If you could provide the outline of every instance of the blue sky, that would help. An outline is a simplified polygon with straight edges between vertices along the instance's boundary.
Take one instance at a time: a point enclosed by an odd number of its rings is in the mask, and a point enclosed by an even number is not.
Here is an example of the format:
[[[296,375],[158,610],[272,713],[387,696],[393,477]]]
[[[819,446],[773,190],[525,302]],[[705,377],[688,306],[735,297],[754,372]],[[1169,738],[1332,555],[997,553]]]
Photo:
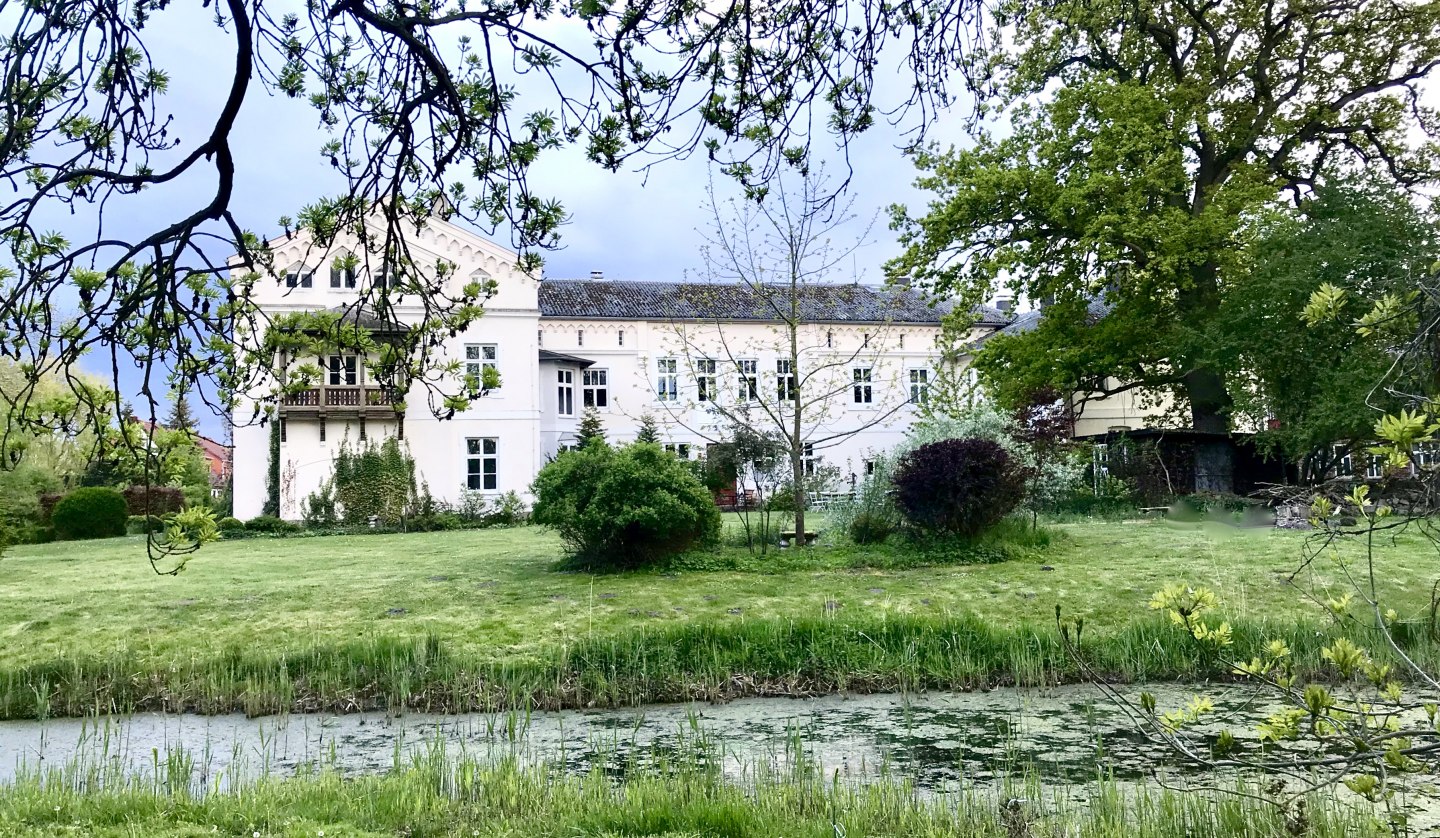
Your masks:
[[[577,277],[599,269],[609,278],[674,281],[700,269],[701,230],[708,224],[705,187],[711,173],[702,153],[687,160],[666,162],[645,172],[632,169],[612,174],[585,160],[578,148],[547,153],[537,165],[533,182],[538,193],[560,199],[571,216],[558,249],[546,254],[546,276]],[[344,186],[318,152],[327,135],[319,126],[316,113],[305,101],[269,95],[256,83],[243,107],[234,133],[238,178],[232,207],[242,226],[268,237],[281,233],[277,221],[318,196],[337,193]],[[206,9],[175,3],[150,28],[147,44],[157,65],[169,71],[172,85],[162,104],[176,118],[172,134],[182,141],[177,153],[185,153],[208,130],[223,101],[233,60],[230,38],[216,28]],[[876,213],[870,244],[855,255],[854,270],[864,281],[879,282],[882,263],[898,251],[884,211],[893,202],[921,205],[926,198],[911,186],[915,170],[898,148],[905,140],[902,129],[882,121],[850,149],[856,170],[850,189],[857,218],[839,232],[858,237]],[[123,209],[112,208],[106,220],[106,233],[139,235],[206,203],[213,193],[213,178],[205,173],[127,200]],[[54,223],[77,240],[95,235],[93,222],[57,216]],[[964,142],[957,114],[944,118],[931,134],[947,142]],[[87,367],[108,377],[108,359],[87,359]],[[220,419],[206,416],[203,430],[214,435],[223,432]],[[133,395],[139,379],[122,373],[122,392]],[[903,92],[902,73],[886,75]],[[828,167],[837,171],[839,156],[831,154]]]

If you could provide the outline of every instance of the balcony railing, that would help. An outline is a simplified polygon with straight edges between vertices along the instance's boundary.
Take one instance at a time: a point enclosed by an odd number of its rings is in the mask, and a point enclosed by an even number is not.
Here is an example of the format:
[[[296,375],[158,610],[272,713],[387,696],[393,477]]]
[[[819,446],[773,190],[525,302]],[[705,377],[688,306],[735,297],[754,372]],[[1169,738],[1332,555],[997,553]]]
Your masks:
[[[282,397],[280,404],[282,409],[307,410],[382,408],[388,409],[401,400],[401,396],[394,388],[370,386],[319,386]]]

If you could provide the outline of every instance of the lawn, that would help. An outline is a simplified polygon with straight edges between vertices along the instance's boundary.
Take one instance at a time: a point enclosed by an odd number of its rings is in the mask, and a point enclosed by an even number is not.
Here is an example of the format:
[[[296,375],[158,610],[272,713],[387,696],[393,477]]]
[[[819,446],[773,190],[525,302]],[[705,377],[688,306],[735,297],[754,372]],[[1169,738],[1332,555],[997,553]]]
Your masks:
[[[433,667],[435,652],[470,679],[483,668],[556,667],[556,656],[638,638],[673,646],[681,636],[712,638],[730,632],[730,645],[746,645],[746,633],[820,627],[912,626],[929,631],[964,618],[992,631],[1033,636],[1052,634],[1055,605],[1086,619],[1087,633],[1097,637],[1156,622],[1145,607],[1152,592],[1172,580],[1213,588],[1236,623],[1316,619],[1319,613],[1285,577],[1299,564],[1304,535],[1276,530],[1200,529],[1154,521],[1061,523],[1049,549],[1003,563],[876,569],[866,563],[892,564],[907,548],[824,547],[783,552],[758,562],[734,547],[678,567],[735,566],[743,569],[660,571],[596,575],[556,570],[562,544],[544,529],[523,528],[420,534],[241,540],[206,546],[179,577],[155,576],[147,563],[141,538],[14,548],[0,563],[0,711],[11,716],[132,705],[265,709],[230,695],[258,656],[276,664],[295,681],[299,658],[353,654],[358,647],[380,656],[432,657],[402,664]],[[1419,618],[1427,605],[1433,553],[1417,540],[1382,547],[1382,580],[1403,616]],[[161,673],[223,668],[231,684],[155,683]],[[367,704],[389,690],[372,671],[363,684],[310,685],[312,690],[368,692]],[[1335,569],[1328,562],[1308,572],[1307,581],[1325,584]],[[785,672],[807,665],[787,660]]]

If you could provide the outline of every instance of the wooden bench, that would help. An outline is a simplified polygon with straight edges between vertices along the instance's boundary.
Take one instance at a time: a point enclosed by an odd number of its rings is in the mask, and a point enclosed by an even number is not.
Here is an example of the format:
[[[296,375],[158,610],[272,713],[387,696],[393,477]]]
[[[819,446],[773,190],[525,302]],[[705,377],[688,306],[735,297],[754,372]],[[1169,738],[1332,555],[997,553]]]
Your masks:
[[[781,531],[779,546],[783,548],[788,548],[796,539],[797,531]],[[807,530],[805,533],[805,545],[813,544],[818,536],[817,532]]]

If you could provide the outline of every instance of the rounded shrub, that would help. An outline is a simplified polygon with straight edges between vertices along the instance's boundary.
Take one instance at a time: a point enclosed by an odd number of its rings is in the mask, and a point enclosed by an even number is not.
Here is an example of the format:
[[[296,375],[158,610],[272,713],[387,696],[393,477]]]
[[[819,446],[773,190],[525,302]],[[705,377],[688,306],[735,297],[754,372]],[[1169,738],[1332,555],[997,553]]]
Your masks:
[[[531,487],[536,497],[530,520],[555,529],[566,542],[577,566],[616,569],[646,565],[717,541],[721,528],[721,517],[708,490],[684,463],[652,443],[638,443],[615,449],[594,442],[581,450],[566,452],[543,468]]]
[[[896,504],[909,524],[927,533],[968,536],[978,535],[1004,518],[1018,506],[1025,496],[1025,474],[1019,463],[997,442],[979,438],[946,439],[921,446],[901,457],[893,476]]]
[[[253,518],[243,526],[247,532],[267,534],[286,534],[300,531],[301,527],[293,522],[286,521],[275,516],[262,514]]]
[[[241,532],[245,530],[245,524],[237,518],[227,516],[220,519],[217,523],[217,527],[220,532],[229,534],[237,532]]]
[[[127,520],[127,533],[133,535],[140,535],[154,533],[161,533],[166,529],[163,519],[155,515],[131,515]]]
[[[64,496],[55,506],[50,518],[58,539],[69,540],[101,538],[125,535],[129,516],[125,499],[121,492],[107,487],[82,487]]]

